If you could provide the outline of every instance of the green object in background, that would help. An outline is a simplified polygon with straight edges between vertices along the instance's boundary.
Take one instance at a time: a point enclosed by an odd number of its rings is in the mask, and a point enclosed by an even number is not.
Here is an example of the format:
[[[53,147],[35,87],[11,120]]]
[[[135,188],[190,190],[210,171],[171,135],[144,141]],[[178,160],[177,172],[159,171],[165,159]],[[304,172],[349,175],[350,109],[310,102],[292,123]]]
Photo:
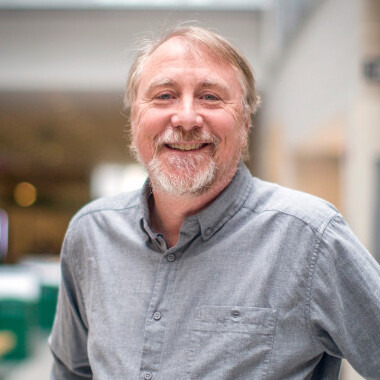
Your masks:
[[[0,267],[0,333],[14,337],[14,343],[3,351],[1,360],[21,360],[27,358],[32,353],[33,347],[34,334],[37,324],[37,308],[40,290],[38,282],[35,276],[16,267],[8,266]]]
[[[33,349],[33,343],[34,331],[36,324],[36,313],[37,303],[18,299],[0,299],[0,331],[8,334],[12,334],[14,338],[14,343],[3,353],[2,360],[21,360],[29,357]]]
[[[53,324],[56,308],[58,293],[58,286],[55,285],[41,284],[41,293],[39,305],[39,314],[38,323],[40,327],[44,330],[51,330]]]
[[[40,296],[38,306],[38,326],[45,331],[50,331],[53,324],[55,314],[60,280],[60,266],[57,257],[40,256],[36,255],[31,255],[25,258],[21,263],[21,267],[28,269],[29,272],[34,274],[38,280],[40,288]]]
[[[32,259],[26,260],[20,265],[8,266],[0,266],[0,339],[0,362],[26,359],[33,354],[35,339],[39,330],[48,331],[52,328],[56,308],[60,276],[59,262],[56,260],[43,260],[33,257]],[[6,343],[1,347],[2,341]]]

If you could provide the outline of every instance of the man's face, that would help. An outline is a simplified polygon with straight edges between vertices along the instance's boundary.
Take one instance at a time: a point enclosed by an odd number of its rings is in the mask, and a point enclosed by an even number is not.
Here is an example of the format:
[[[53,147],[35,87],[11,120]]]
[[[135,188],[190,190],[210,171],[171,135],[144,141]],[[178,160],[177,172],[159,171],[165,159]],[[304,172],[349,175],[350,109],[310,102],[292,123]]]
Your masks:
[[[165,42],[148,58],[142,72],[136,98],[132,111],[132,148],[147,169],[154,189],[159,189],[175,195],[199,195],[214,186],[224,187],[232,179],[242,152],[245,147],[248,123],[243,116],[242,91],[237,74],[231,65],[222,62],[201,45],[191,45],[182,38],[176,37]]]

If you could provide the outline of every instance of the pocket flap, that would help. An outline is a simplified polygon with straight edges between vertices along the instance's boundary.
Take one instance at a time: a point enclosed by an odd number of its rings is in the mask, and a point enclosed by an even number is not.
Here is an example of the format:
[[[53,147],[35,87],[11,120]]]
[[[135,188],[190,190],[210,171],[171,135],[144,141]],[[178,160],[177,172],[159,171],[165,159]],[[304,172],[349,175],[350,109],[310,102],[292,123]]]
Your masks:
[[[198,308],[197,316],[198,328],[202,325],[219,324],[231,327],[234,326],[238,327],[239,326],[249,329],[258,329],[258,332],[265,333],[272,333],[274,328],[277,314],[277,311],[269,308],[250,307],[240,306],[211,306],[205,305]]]

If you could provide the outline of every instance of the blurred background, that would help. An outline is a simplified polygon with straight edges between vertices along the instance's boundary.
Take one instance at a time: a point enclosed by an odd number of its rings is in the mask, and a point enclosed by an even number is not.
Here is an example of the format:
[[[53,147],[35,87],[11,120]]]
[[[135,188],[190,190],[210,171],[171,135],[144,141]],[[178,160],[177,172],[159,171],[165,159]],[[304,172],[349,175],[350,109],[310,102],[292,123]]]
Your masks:
[[[247,164],[254,175],[323,197],[336,205],[364,244],[379,261],[380,253],[380,0],[120,0],[0,0],[0,380],[48,380],[51,360],[46,341],[53,319],[59,279],[59,251],[69,220],[78,209],[93,198],[140,187],[146,175],[129,155],[126,120],[122,113],[122,98],[127,74],[138,38],[148,31],[159,33],[166,28],[181,21],[197,20],[199,24],[218,31],[241,49],[254,68],[262,105],[254,121],[255,126],[250,137],[250,158]],[[340,379],[347,380],[361,379],[345,362]]]

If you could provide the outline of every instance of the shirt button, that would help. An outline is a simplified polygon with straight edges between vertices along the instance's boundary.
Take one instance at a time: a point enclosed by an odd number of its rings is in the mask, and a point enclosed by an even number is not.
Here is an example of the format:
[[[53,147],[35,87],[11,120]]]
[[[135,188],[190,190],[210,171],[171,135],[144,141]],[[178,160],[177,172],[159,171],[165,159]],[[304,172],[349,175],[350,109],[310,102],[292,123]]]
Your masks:
[[[153,319],[157,321],[161,319],[161,313],[157,311],[155,313],[154,311],[153,318]]]
[[[238,310],[232,310],[231,313],[232,317],[235,318],[236,318],[240,317],[240,311]]]
[[[205,233],[208,237],[212,232],[212,229],[211,228],[207,228],[205,231]]]
[[[153,376],[151,372],[146,372],[144,376],[144,379],[146,380],[150,380],[154,377]]]
[[[167,257],[167,261],[170,262],[172,262],[176,260],[176,258],[175,254],[169,254]]]

